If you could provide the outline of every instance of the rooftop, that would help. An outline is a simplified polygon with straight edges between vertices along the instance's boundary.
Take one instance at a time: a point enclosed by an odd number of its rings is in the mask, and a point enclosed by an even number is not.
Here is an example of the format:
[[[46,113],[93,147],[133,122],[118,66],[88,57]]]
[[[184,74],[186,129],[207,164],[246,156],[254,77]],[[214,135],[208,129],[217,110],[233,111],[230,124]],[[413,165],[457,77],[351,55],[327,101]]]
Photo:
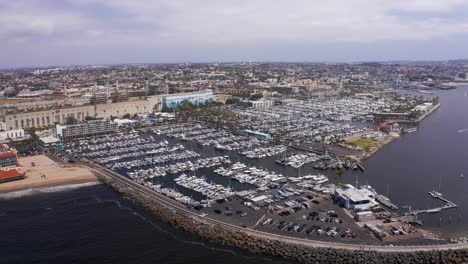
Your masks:
[[[24,177],[24,174],[23,174],[19,172],[15,169],[11,169],[13,170],[1,171],[0,169],[0,181],[2,181],[16,178],[20,177]]]

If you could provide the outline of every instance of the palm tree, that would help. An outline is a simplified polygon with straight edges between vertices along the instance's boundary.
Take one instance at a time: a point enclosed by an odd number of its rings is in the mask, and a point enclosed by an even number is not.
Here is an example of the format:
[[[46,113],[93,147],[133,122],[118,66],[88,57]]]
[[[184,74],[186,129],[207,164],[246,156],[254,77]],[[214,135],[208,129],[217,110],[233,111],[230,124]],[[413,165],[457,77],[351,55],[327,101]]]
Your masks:
[[[343,169],[336,169],[334,177],[335,191],[336,193],[336,190],[337,186],[342,184],[341,181],[341,177],[344,173]]]

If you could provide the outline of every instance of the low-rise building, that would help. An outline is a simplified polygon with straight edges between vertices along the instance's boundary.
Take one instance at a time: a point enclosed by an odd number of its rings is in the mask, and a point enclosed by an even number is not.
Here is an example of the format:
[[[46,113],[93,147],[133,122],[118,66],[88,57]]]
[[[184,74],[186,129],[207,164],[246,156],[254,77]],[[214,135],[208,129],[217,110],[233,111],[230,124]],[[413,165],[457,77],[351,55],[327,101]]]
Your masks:
[[[17,170],[15,169],[11,169],[7,170],[0,170],[0,183],[8,182],[11,181],[20,180],[25,178],[25,175]]]
[[[64,140],[68,140],[74,138],[89,136],[100,135],[114,133],[118,131],[118,124],[115,122],[107,120],[94,120],[84,123],[64,126],[58,125],[56,127],[57,135],[60,139]]]
[[[348,209],[351,209],[357,212],[362,211],[367,211],[378,206],[378,202],[375,201],[374,194],[369,190],[365,188],[356,188],[349,184],[343,187],[339,187],[336,189],[335,196],[336,200],[339,205]]]
[[[429,102],[426,102],[420,105],[415,106],[413,110],[411,111],[426,113],[431,109],[432,109],[433,105],[433,104]]]
[[[14,149],[10,149],[7,145],[3,144],[0,144],[0,170],[5,170],[3,169],[9,168],[16,167],[17,163],[18,163],[17,158],[17,154],[15,150]]]
[[[233,96],[229,94],[225,94],[218,93],[214,94],[214,100],[215,102],[219,102],[225,104],[228,99],[232,99],[233,97]]]
[[[162,108],[167,108],[174,109],[179,107],[182,102],[188,102],[194,105],[203,105],[211,103],[214,101],[214,96],[212,90],[205,90],[203,91],[186,93],[182,93],[167,95],[163,96],[162,103]]]
[[[25,134],[23,129],[16,129],[14,130],[9,130],[0,132],[0,141],[2,141],[10,139],[15,139],[22,138],[26,135]]]
[[[255,100],[244,100],[240,101],[241,106],[245,107],[260,108],[268,108],[274,105],[274,101],[262,98],[263,99]]]

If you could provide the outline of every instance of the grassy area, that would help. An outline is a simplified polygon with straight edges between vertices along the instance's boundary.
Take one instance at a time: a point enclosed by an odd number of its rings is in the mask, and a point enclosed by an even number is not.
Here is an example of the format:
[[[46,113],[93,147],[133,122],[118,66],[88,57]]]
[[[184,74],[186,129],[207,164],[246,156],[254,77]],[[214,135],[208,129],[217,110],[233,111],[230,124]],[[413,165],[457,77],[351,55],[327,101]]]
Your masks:
[[[360,139],[356,139],[348,143],[362,149],[367,150],[368,150],[376,144],[377,142],[373,140],[369,139],[365,139],[359,138]]]

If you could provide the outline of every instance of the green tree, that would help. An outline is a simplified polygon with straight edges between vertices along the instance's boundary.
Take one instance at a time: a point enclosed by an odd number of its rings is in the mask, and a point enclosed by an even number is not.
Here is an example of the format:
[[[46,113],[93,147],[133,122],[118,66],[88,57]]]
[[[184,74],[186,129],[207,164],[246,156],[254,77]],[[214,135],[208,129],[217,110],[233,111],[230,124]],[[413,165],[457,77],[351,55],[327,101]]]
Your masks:
[[[238,104],[240,102],[239,99],[235,98],[230,98],[226,100],[226,104]]]
[[[337,186],[341,186],[345,185],[341,182],[341,178],[344,173],[343,169],[336,169],[334,177],[335,191],[336,193],[336,191]]]
[[[161,103],[159,102],[155,104],[153,108],[153,112],[159,112],[159,107],[160,109]]]
[[[260,93],[256,93],[252,95],[251,94],[250,99],[256,101],[254,100],[258,100],[262,98],[264,96]]]

